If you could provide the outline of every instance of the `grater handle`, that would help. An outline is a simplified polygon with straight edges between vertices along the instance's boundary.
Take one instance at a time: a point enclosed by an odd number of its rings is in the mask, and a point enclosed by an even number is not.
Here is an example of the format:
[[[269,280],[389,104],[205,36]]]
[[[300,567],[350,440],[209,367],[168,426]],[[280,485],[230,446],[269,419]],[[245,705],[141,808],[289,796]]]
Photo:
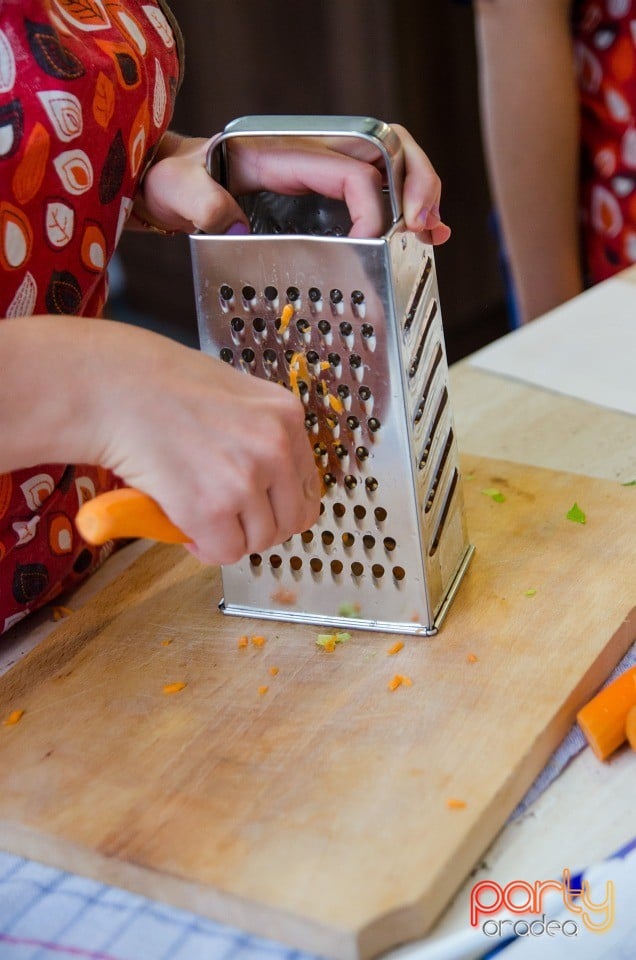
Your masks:
[[[155,500],[135,488],[121,488],[100,495],[84,503],[80,508],[75,518],[76,526],[80,534],[89,544],[100,545],[112,539],[144,537],[167,543],[187,543],[192,541],[177,527],[173,524]]]
[[[269,115],[256,115],[239,118],[226,125],[223,131],[212,138],[208,148],[206,165],[209,174],[227,190],[229,182],[229,161],[227,146],[229,140],[240,137],[282,137],[355,138],[372,143],[381,153],[384,163],[393,223],[397,223],[402,215],[401,197],[404,178],[404,157],[400,139],[396,132],[386,123],[370,117],[358,116]]]

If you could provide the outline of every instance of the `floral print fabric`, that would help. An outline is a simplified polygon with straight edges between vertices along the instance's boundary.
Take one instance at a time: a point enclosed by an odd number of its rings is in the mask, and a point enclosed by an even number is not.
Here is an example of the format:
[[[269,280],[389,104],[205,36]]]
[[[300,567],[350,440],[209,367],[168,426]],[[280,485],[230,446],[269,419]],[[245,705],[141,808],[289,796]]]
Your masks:
[[[106,298],[106,269],[130,212],[139,181],[171,117],[180,76],[176,29],[168,10],[153,0],[4,0],[0,5],[0,317],[24,317],[36,314],[100,315]],[[0,632],[92,571],[114,547],[92,548],[83,542],[74,527],[74,515],[84,500],[120,484],[116,477],[97,466],[55,464],[39,466],[0,476]]]
[[[574,47],[581,106],[581,200],[583,253],[588,283],[597,283],[636,262],[636,0],[584,0],[575,5],[574,30]]]

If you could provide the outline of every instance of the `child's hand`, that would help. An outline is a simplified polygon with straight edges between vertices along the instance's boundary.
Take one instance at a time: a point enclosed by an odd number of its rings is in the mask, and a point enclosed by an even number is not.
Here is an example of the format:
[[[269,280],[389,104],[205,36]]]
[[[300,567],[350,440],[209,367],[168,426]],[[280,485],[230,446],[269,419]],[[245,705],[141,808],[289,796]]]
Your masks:
[[[381,173],[377,166],[378,151],[361,139],[346,138],[346,147],[339,148],[339,139],[329,141],[318,138],[260,138],[228,140],[232,161],[232,192],[238,195],[263,189],[285,194],[316,193],[346,201],[352,222],[351,237],[370,237],[380,235],[382,228]],[[201,139],[183,139],[169,132],[162,142],[157,159],[147,173],[136,206],[144,219],[168,229],[190,232],[224,233],[237,223],[247,225],[246,217],[232,196],[208,175],[205,165],[209,141]],[[424,233],[427,241],[437,244],[446,242],[451,231],[440,219],[441,182],[426,155],[402,126],[391,125],[402,141],[405,158],[405,177],[402,200],[406,227],[415,232]]]
[[[192,551],[204,562],[229,564],[250,553],[260,552],[315,524],[319,517],[320,481],[304,425],[304,406],[292,393],[273,383],[239,373],[222,362],[158,336],[108,323],[99,325],[114,329],[113,336],[126,337],[128,362],[109,394],[98,432],[102,443],[95,461],[113,470],[129,484],[154,497],[172,521],[193,541]]]

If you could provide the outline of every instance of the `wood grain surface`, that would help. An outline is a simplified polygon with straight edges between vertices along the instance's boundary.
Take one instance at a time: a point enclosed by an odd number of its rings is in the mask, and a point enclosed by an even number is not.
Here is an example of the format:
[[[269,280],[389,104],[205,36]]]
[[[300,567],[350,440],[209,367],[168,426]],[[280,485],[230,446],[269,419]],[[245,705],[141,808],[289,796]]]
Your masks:
[[[311,627],[228,618],[217,612],[221,577],[176,546],[156,546],[0,679],[0,720],[15,708],[26,711],[18,725],[0,727],[0,847],[134,890],[317,953],[344,959],[366,957],[424,934],[465,878],[569,727],[580,704],[596,690],[634,638],[633,546],[636,541],[634,490],[612,482],[493,460],[463,457],[467,521],[476,556],[437,638],[402,638],[405,647],[395,656],[386,654],[396,637],[358,632],[330,653],[318,648]],[[576,500],[588,517],[584,526],[564,517]],[[265,645],[237,646],[241,634],[265,636]],[[395,673],[410,677],[413,686],[387,687]],[[506,499],[498,503],[480,491],[498,488]],[[178,693],[163,693],[169,683],[186,683]]]

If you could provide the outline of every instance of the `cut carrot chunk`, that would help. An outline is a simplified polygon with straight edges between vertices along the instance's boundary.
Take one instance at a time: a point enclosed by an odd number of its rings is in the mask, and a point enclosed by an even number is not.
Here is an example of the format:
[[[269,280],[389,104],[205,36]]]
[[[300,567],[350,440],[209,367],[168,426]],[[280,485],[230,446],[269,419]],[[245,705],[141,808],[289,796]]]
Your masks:
[[[596,756],[602,760],[606,759],[626,740],[626,720],[631,709],[636,706],[636,665],[623,673],[603,689],[578,712],[577,721]]]

